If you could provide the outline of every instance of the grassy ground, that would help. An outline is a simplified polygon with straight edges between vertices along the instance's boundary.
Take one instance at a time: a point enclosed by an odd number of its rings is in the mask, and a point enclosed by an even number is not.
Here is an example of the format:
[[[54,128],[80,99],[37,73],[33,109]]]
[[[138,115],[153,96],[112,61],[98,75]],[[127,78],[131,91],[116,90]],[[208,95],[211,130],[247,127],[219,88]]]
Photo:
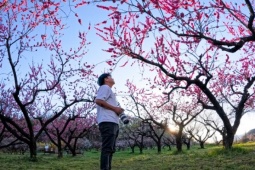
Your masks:
[[[161,154],[157,154],[155,150],[145,150],[143,154],[139,154],[137,150],[136,153],[132,154],[128,151],[115,152],[113,160],[113,170],[201,170],[199,169],[208,170],[255,170],[255,143],[248,143],[244,144],[235,145],[233,150],[227,152],[221,148],[223,147],[209,146],[205,149],[198,149],[198,147],[192,147],[192,150],[186,151],[184,147],[184,153],[177,153],[175,149],[171,151],[163,150]],[[57,156],[52,154],[48,155],[38,154],[38,162],[32,162],[28,161],[28,155],[20,155],[0,154],[0,169],[7,170],[99,170],[99,160],[100,152],[93,151],[87,152],[83,155],[79,155],[76,157],[72,157],[66,154],[62,159],[58,159]]]

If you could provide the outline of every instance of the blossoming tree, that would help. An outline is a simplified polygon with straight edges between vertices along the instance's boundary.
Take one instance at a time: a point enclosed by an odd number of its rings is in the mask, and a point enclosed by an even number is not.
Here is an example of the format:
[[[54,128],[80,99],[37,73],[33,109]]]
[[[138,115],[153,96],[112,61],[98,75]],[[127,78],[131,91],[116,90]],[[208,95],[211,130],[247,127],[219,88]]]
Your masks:
[[[254,108],[254,83],[255,79],[254,72],[255,67],[254,49],[255,34],[254,23],[254,0],[233,1],[217,0],[206,1],[198,0],[190,0],[186,1],[180,0],[125,0],[115,1],[111,4],[103,2],[97,5],[101,9],[109,11],[109,18],[96,26],[99,36],[112,46],[105,51],[112,53],[112,62],[109,64],[113,64],[121,57],[126,56],[127,61],[125,65],[131,63],[138,63],[142,67],[149,67],[151,72],[158,73],[152,81],[156,86],[164,88],[169,91],[165,95],[170,99],[171,93],[177,89],[187,89],[190,91],[189,95],[196,96],[199,102],[205,109],[214,110],[221,119],[226,130],[226,141],[224,145],[226,149],[232,148],[234,136],[239,126],[242,116],[247,112]]]
[[[69,108],[80,102],[92,102],[93,98],[89,94],[94,93],[93,85],[90,83],[93,78],[93,67],[82,60],[86,53],[85,48],[88,44],[86,37],[86,32],[72,32],[72,38],[77,40],[79,44],[67,44],[65,38],[66,34],[64,32],[68,26],[66,18],[75,17],[78,25],[82,23],[78,15],[74,13],[75,9],[86,3],[83,1],[75,1],[67,3],[64,1],[53,1],[49,0],[45,1],[24,0],[20,1],[6,1],[0,3],[0,72],[1,76],[0,81],[0,98],[1,110],[0,119],[6,129],[21,141],[29,145],[31,160],[36,160],[36,141],[45,128]],[[20,123],[15,120],[25,120]]]

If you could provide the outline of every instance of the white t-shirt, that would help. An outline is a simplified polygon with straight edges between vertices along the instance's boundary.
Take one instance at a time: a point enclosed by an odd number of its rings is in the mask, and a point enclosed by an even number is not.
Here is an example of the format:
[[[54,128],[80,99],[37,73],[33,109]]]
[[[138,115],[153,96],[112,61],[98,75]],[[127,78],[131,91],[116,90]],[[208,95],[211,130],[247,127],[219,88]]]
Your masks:
[[[119,124],[119,117],[114,111],[107,109],[104,108],[98,105],[97,106],[97,120],[98,124],[102,122],[112,122],[118,124]],[[118,107],[118,102],[117,102],[115,94],[112,92],[111,88],[107,85],[102,85],[98,90],[97,94],[96,99],[104,100],[105,101],[111,105],[116,107],[117,105]]]

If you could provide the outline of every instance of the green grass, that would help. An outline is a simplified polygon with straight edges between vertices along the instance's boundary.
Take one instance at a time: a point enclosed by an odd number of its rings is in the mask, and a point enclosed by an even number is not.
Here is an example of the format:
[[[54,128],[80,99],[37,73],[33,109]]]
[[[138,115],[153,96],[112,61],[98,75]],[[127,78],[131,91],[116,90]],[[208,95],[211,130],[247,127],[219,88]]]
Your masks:
[[[188,152],[184,146],[182,153],[177,153],[175,149],[171,151],[163,150],[161,154],[157,154],[157,150],[144,150],[144,154],[139,154],[138,150],[133,154],[128,151],[115,152],[113,159],[113,170],[185,170],[201,170],[199,169],[208,170],[251,170],[255,169],[255,143],[248,143],[235,145],[233,149],[229,151],[226,151],[221,147],[206,145],[206,149],[198,149],[198,146],[194,146]],[[38,154],[38,162],[29,162],[29,155],[20,155],[0,154],[0,169],[15,170],[99,170],[99,162],[100,152],[94,151],[87,152],[83,155],[79,155],[75,157],[66,154],[62,159],[58,159],[56,155],[48,155]]]

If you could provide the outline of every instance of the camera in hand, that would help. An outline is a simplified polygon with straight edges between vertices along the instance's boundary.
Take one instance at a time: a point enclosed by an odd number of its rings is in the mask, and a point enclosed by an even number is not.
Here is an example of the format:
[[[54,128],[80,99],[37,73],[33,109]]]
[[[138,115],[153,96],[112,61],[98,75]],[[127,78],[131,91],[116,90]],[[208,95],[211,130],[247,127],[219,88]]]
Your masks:
[[[128,124],[129,123],[129,119],[127,117],[124,113],[123,111],[119,116],[121,120],[124,124]]]

